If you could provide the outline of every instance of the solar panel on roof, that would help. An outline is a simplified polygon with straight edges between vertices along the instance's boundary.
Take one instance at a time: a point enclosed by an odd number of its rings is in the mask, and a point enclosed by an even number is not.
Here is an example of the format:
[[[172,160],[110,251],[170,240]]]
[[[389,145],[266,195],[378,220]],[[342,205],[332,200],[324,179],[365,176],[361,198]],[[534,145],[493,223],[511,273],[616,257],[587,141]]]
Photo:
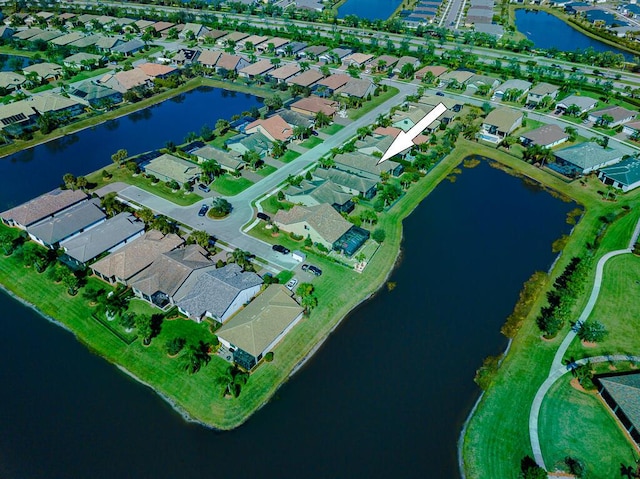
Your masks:
[[[3,125],[7,125],[27,119],[27,117],[22,113],[18,113],[20,114],[10,116],[6,118],[4,118],[0,120],[3,124]]]

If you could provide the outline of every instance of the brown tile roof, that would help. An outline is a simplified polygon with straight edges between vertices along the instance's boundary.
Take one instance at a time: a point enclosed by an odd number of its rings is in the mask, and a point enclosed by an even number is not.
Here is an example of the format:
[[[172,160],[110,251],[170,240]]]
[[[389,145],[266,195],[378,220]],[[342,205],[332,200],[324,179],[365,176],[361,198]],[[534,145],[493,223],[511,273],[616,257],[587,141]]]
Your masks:
[[[317,82],[317,85],[325,86],[333,90],[335,90],[343,86],[352,78],[348,75],[344,74],[334,74]]]
[[[144,63],[137,67],[150,77],[156,77],[166,75],[176,71],[176,68],[168,65],[163,65],[155,63]]]
[[[337,110],[337,102],[329,99],[324,99],[313,95],[306,98],[303,98],[291,104],[290,106],[293,110],[294,108],[312,115],[314,115],[321,111],[327,115],[333,116]]]
[[[272,137],[274,140],[285,141],[293,135],[292,127],[288,124],[278,114],[265,119],[260,119],[251,123],[245,127],[245,132],[248,134],[259,131],[269,137]]]
[[[127,90],[144,84],[151,80],[150,76],[140,69],[136,68],[126,71],[120,71],[115,74],[115,79]]]
[[[274,70],[269,73],[270,77],[280,80],[285,80],[296,74],[301,71],[300,66],[296,63],[290,63]]]
[[[154,29],[158,33],[169,29],[176,26],[175,25],[175,24],[170,22],[160,21],[151,25]]]
[[[420,78],[425,77],[426,73],[431,72],[436,78],[447,72],[448,69],[446,67],[433,65],[428,65],[418,70],[415,74],[416,78]]]
[[[199,56],[197,61],[203,65],[210,67],[214,67],[220,58],[223,53],[219,51],[207,50],[203,50]]]
[[[244,39],[250,35],[245,33],[239,32],[232,32],[227,35],[223,37],[220,38],[221,41],[226,42],[230,41],[237,42]]]
[[[393,127],[378,127],[372,132],[377,135],[388,136],[392,136],[393,138],[397,137],[400,132],[403,131],[399,128]]]
[[[288,83],[298,85],[304,87],[309,87],[325,77],[317,70],[310,69],[288,80]]]
[[[261,60],[257,62],[240,69],[238,73],[247,75],[252,76],[261,75],[269,71],[274,69],[276,67],[268,60]]]
[[[216,68],[221,68],[227,70],[235,70],[238,64],[243,58],[239,56],[227,54],[228,53],[222,53],[218,60],[216,64]]]
[[[399,58],[394,56],[388,55],[383,55],[371,61],[371,66],[374,68],[378,68],[381,62],[385,62],[385,68],[391,67],[397,63],[398,59]]]
[[[78,203],[87,199],[87,195],[83,192],[79,190],[64,190],[56,189],[51,191],[18,206],[3,212],[0,215],[3,219],[17,223],[26,227],[52,215],[60,212]]]
[[[169,234],[165,235],[157,230],[150,230],[141,237],[135,240],[122,248],[100,260],[91,266],[92,269],[107,278],[115,277],[126,281],[139,272],[146,268],[161,254],[172,250],[183,244],[183,239],[174,234]]]
[[[319,234],[323,239],[329,243],[333,243],[348,231],[353,225],[346,220],[331,206],[327,204],[321,204],[309,207],[297,205],[287,211],[283,210],[279,210],[274,218],[274,222],[284,226],[305,222]]]

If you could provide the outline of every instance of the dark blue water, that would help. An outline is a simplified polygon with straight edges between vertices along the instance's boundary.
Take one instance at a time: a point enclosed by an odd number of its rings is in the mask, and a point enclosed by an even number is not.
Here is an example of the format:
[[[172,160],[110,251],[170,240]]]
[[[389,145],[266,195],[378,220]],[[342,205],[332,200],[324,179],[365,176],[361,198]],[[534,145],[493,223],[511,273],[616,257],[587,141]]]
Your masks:
[[[202,126],[207,123],[212,129],[219,118],[228,119],[255,106],[261,106],[261,100],[255,96],[207,87],[201,87],[195,90],[179,95],[162,103],[128,115],[0,159],[0,175],[4,184],[0,191],[0,203],[3,209],[19,204],[59,185],[64,174],[71,172],[77,176],[89,173],[112,163],[111,155],[123,147],[131,155],[163,147],[169,141],[180,144],[190,131],[199,133]]]
[[[633,54],[608,45],[581,33],[553,15],[540,11],[521,9],[515,9],[515,22],[517,30],[522,33],[533,42],[535,47],[545,49],[555,48],[561,51],[568,51],[583,50],[587,48],[592,48],[597,52],[610,51],[623,54],[626,60],[633,60]]]
[[[356,15],[359,17],[371,20],[379,19],[384,20],[388,19],[397,8],[401,4],[402,0],[348,0],[338,8],[338,18],[343,18],[348,15]]]
[[[0,71],[17,71],[33,63],[28,57],[17,56],[13,55],[8,55],[0,54]]]
[[[498,329],[512,308],[523,282],[536,270],[546,270],[552,263],[551,242],[569,229],[564,217],[572,206],[483,163],[473,170],[464,170],[455,183],[443,182],[405,221],[402,259],[390,279],[398,285],[393,291],[384,290],[352,313],[305,368],[282,388],[275,399],[237,430],[220,434],[185,422],[151,391],[133,381],[105,361],[91,354],[69,334],[1,294],[0,381],[4,389],[0,399],[0,475],[3,479],[152,477],[173,479],[225,474],[238,478],[410,478],[451,479],[458,476],[455,458],[457,438],[463,421],[478,393],[472,377],[485,356],[499,352],[506,344]]]

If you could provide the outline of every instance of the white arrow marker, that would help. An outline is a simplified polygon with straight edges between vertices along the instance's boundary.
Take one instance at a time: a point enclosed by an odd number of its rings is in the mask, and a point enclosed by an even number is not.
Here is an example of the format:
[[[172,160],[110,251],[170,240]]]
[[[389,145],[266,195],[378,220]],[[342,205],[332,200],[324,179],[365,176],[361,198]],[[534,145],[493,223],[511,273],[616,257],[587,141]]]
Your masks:
[[[444,104],[439,103],[410,129],[407,132],[401,131],[381,158],[377,164],[379,164],[399,153],[413,146],[413,139],[421,133],[443,113],[447,110]]]

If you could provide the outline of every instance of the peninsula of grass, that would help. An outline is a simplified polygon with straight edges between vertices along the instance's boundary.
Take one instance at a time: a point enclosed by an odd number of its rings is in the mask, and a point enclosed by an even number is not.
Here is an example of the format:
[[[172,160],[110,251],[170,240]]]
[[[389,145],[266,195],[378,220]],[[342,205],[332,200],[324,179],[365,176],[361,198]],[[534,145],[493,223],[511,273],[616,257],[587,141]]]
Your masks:
[[[228,173],[225,174],[216,178],[214,182],[210,184],[210,188],[224,196],[233,196],[238,194],[248,188],[253,184],[250,180],[241,177],[237,178],[234,177]]]
[[[322,143],[323,141],[322,139],[316,136],[313,136],[301,142],[300,146],[309,149],[311,149],[318,145]]]

